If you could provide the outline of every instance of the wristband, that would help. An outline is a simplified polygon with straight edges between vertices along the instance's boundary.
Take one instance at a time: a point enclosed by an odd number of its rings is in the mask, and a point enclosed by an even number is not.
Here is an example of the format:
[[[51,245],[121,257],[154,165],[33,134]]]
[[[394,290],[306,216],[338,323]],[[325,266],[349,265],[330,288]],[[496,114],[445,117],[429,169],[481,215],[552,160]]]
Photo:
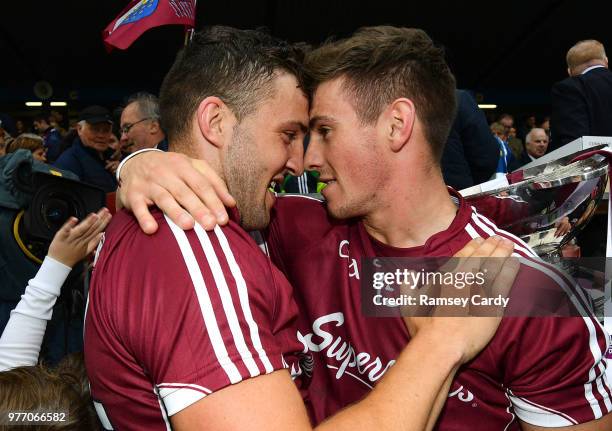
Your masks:
[[[156,148],[145,148],[140,150],[139,150],[132,153],[122,160],[118,166],[116,172],[116,179],[119,186],[120,188],[121,184],[121,178],[120,176],[121,170],[126,162],[137,155],[138,155],[145,152],[154,151],[158,151],[162,152],[164,151]]]

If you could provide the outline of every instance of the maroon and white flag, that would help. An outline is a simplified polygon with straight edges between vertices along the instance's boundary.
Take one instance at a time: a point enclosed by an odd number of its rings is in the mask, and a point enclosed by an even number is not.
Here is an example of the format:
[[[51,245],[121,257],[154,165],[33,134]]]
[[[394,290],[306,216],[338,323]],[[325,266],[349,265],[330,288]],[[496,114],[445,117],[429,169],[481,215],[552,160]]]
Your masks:
[[[193,28],[195,24],[195,0],[132,0],[126,7],[103,31],[103,39],[106,46],[109,51],[115,48],[126,49],[139,37],[146,31],[154,27],[166,25],[182,25],[188,28]]]

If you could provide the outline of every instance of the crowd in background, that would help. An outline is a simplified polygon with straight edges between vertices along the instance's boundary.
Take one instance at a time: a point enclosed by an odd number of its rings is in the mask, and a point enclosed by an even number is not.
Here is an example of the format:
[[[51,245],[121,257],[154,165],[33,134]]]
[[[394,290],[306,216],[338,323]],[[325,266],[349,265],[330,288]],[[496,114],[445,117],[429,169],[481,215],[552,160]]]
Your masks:
[[[107,192],[113,192],[117,185],[114,176],[119,162],[132,152],[145,148],[169,149],[162,126],[157,97],[151,93],[139,92],[127,98],[125,104],[110,111],[104,107],[96,105],[83,108],[75,119],[67,119],[59,112],[39,113],[29,119],[21,118],[16,119],[12,128],[0,126],[0,155],[23,149],[30,150],[34,159],[74,173],[83,181],[100,187]],[[551,137],[549,115],[539,118],[531,114],[522,117],[520,124],[516,124],[514,115],[505,112],[498,116],[490,125],[468,92],[458,91],[458,113],[442,163],[447,184],[459,190],[488,180],[519,168],[546,153]],[[468,98],[468,109],[472,118],[465,121],[474,123],[481,128],[480,134],[461,135],[468,126],[462,125],[462,98]],[[309,192],[316,191],[316,179],[308,174],[303,185],[299,180],[293,188],[291,179],[287,180],[288,189],[282,191]],[[460,152],[466,163],[454,166],[446,165],[458,163],[453,147],[456,139],[461,147]],[[466,150],[467,145],[471,147],[473,151]],[[474,116],[476,110],[481,112]]]
[[[158,102],[156,96],[142,92],[129,97],[124,107],[117,108],[114,112],[115,116],[106,108],[96,105],[87,107],[80,111],[76,121],[71,121],[68,127],[64,129],[65,122],[63,116],[57,112],[46,115],[42,113],[34,117],[30,126],[24,118],[16,120],[13,134],[6,129],[0,127],[0,154],[11,153],[21,149],[31,150],[34,159],[74,173],[84,182],[97,186],[108,192],[114,191],[117,185],[114,175],[119,163],[125,156],[138,149],[158,147],[165,150],[167,145],[160,123]]]

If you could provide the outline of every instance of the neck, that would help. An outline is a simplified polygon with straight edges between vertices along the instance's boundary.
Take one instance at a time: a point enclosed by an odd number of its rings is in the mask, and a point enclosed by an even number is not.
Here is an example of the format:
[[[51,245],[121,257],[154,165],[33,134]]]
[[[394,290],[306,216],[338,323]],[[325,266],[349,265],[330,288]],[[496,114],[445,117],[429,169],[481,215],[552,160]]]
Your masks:
[[[165,135],[162,133],[158,133],[154,135],[153,134],[151,141],[154,142],[154,145],[157,145],[165,139]]]
[[[584,63],[577,67],[576,67],[572,76],[576,76],[581,74],[587,69],[594,66],[600,66],[607,67],[607,65],[604,61],[599,59],[595,59],[588,62]]]
[[[367,215],[363,220],[366,231],[373,237],[379,241],[394,247],[403,248],[409,248],[423,245],[431,236],[448,228],[454,219],[457,209],[450,197],[439,167],[431,167],[413,175],[407,175],[395,176],[391,182],[390,186],[381,191],[380,201],[389,203],[380,207],[373,212]]]

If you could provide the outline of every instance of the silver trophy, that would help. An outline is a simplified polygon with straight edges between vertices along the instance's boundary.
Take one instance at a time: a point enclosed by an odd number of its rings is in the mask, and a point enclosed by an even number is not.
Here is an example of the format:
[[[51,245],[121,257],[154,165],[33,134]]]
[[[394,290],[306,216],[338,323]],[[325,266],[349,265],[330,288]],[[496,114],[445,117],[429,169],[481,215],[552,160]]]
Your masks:
[[[579,154],[596,149],[591,148],[549,162],[514,172],[509,176],[516,181],[511,184],[493,188],[486,191],[471,190],[461,191],[468,201],[482,214],[494,221],[499,227],[523,239],[542,258],[553,263],[558,262],[561,256],[561,248],[570,242],[586,225],[591,219],[606,190],[608,178],[608,162],[603,156],[595,155],[587,159],[572,162]]]

